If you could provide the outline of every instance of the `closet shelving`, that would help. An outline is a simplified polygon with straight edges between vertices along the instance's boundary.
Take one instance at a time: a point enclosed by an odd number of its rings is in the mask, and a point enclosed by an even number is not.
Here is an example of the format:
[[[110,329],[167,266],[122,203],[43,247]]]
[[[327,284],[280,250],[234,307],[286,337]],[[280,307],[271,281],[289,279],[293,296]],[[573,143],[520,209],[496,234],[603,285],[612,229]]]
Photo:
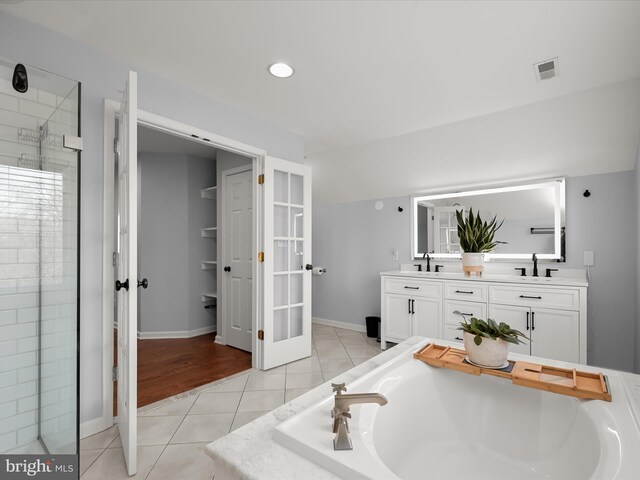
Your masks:
[[[217,186],[213,186],[207,188],[201,189],[201,198],[216,201],[217,199]],[[208,238],[217,239],[217,226],[206,226],[201,228],[201,238]],[[201,268],[204,270],[215,269],[217,266],[217,260],[201,260]],[[204,292],[202,295],[202,302],[211,302],[217,300],[217,292]]]

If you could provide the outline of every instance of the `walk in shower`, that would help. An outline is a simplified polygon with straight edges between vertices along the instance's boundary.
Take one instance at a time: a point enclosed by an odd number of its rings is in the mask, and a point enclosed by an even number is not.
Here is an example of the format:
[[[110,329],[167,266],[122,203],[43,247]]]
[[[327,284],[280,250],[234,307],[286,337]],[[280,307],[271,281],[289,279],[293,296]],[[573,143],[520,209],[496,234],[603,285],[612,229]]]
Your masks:
[[[78,447],[78,366],[79,184],[80,148],[79,114],[80,86],[78,82],[26,65],[26,77],[16,61],[0,58],[0,454],[29,453],[76,454]]]

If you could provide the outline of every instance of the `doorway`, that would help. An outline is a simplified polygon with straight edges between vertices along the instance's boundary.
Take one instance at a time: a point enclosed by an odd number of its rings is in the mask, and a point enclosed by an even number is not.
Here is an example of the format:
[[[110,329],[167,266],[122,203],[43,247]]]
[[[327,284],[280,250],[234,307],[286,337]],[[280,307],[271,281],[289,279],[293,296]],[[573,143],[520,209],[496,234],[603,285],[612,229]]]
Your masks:
[[[250,334],[251,324],[252,232],[252,158],[230,153],[212,146],[138,125],[137,200],[137,260],[139,276],[137,295],[137,406],[141,407],[251,368],[251,337],[238,341],[238,335],[233,336],[239,324]],[[218,274],[220,254],[218,244],[221,235],[233,239],[233,276],[241,281],[228,282],[226,301],[219,302]],[[228,199],[233,211],[241,214],[223,217],[233,219],[228,228],[219,221],[218,191]],[[230,342],[218,337],[219,326],[226,322],[222,318],[229,320]],[[234,182],[222,185],[218,180],[220,174],[224,178],[243,179],[243,186]],[[218,311],[220,304],[227,304],[230,317],[221,317]],[[227,171],[229,165],[236,167]]]

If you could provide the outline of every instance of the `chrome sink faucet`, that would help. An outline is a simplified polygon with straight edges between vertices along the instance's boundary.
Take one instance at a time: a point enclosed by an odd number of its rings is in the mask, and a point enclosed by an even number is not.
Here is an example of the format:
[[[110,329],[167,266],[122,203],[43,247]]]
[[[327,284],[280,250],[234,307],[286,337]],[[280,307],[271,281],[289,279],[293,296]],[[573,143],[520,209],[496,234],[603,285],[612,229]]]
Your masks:
[[[351,418],[350,410],[350,406],[356,404],[375,403],[381,406],[386,405],[388,402],[384,395],[377,393],[367,393],[345,394],[341,393],[347,390],[344,383],[331,385],[335,394],[335,405],[331,412],[331,414],[334,420],[333,425],[333,433],[337,434],[334,440],[334,450],[353,450],[352,442],[349,436],[348,418]]]

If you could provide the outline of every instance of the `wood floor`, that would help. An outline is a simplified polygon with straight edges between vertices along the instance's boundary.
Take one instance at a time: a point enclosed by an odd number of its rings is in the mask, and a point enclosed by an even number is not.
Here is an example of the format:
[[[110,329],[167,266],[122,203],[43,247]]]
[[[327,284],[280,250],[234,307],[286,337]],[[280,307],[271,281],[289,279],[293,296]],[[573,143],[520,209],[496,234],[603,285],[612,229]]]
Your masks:
[[[160,400],[189,390],[251,368],[251,353],[214,343],[215,332],[187,339],[168,339],[138,340],[138,408]]]

